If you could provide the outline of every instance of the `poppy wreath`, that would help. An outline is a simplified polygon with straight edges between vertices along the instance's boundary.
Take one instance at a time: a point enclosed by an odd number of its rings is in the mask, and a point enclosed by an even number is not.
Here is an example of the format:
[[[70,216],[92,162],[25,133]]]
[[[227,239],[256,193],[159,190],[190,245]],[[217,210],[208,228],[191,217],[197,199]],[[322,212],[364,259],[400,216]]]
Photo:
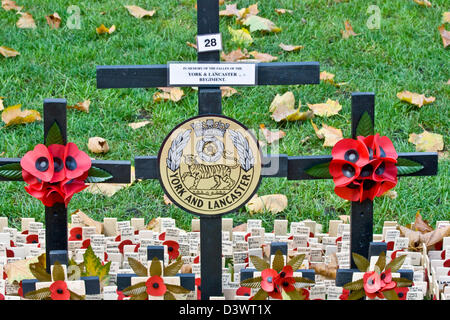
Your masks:
[[[183,261],[179,255],[174,262],[162,268],[162,262],[156,257],[153,258],[149,269],[136,259],[129,257],[128,260],[130,266],[138,277],[148,277],[146,281],[135,284],[125,288],[122,292],[125,296],[129,296],[131,300],[148,300],[149,296],[160,297],[162,296],[164,300],[176,300],[174,293],[175,294],[186,294],[191,291],[179,285],[169,284],[164,282],[164,276],[169,277],[175,276],[179,271],[183,265]]]
[[[319,178],[332,178],[335,184],[335,193],[340,197],[347,200],[355,202],[357,201],[361,202],[367,199],[373,200],[393,188],[397,184],[398,176],[410,174],[420,171],[424,168],[420,163],[404,158],[399,157],[395,149],[391,140],[387,137],[374,132],[373,123],[369,114],[366,111],[361,117],[356,128],[356,133],[357,139],[343,139],[337,142],[332,150],[332,161],[321,163],[304,170],[308,175]]]
[[[305,257],[304,254],[294,256],[285,266],[283,255],[281,251],[277,250],[271,266],[270,264],[263,259],[256,256],[250,256],[250,258],[257,271],[261,271],[261,276],[248,279],[241,281],[240,286],[248,288],[259,289],[251,299],[252,300],[264,300],[269,297],[282,300],[307,300],[306,290],[294,287],[296,283],[310,284],[314,284],[314,281],[306,278],[294,276],[294,272],[300,268]]]
[[[363,278],[346,284],[343,286],[344,290],[348,290],[350,292],[342,296],[344,300],[358,300],[366,297],[370,299],[381,298],[379,299],[396,300],[400,300],[399,292],[404,292],[398,288],[408,287],[412,285],[412,281],[408,279],[399,277],[394,278],[392,274],[398,271],[401,267],[406,259],[406,255],[393,259],[390,263],[386,265],[386,256],[384,251],[379,257],[374,267],[374,270],[369,270],[370,262],[365,258],[355,253],[351,254],[355,263],[360,272],[364,272]]]
[[[0,176],[10,180],[25,181],[28,185],[24,188],[29,194],[38,199],[46,206],[50,207],[57,203],[63,203],[67,207],[74,194],[78,193],[87,187],[86,183],[94,183],[106,181],[112,178],[111,174],[101,169],[92,166],[92,162],[89,156],[84,152],[78,149],[77,145],[73,143],[65,143],[58,125],[55,121],[47,133],[46,144],[39,144],[35,146],[33,150],[26,153],[19,163],[13,163],[0,166]]]

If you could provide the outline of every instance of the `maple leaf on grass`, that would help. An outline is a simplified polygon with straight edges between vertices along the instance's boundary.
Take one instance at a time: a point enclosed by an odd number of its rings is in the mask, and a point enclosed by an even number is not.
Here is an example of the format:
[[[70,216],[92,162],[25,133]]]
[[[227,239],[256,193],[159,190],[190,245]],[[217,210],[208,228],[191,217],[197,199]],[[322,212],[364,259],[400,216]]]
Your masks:
[[[39,112],[35,110],[21,110],[21,104],[11,106],[3,110],[2,115],[2,120],[7,126],[30,123],[41,120],[41,117]]]
[[[128,126],[132,128],[134,130],[136,130],[147,125],[152,123],[152,122],[147,120],[145,121],[137,122],[133,123],[129,123]]]
[[[271,62],[277,60],[278,58],[269,54],[265,53],[260,53],[256,51],[251,51],[250,54],[259,62]]]
[[[135,178],[135,168],[133,165],[131,168],[131,183],[128,184],[124,183],[95,183],[89,184],[88,183],[89,187],[85,189],[87,191],[93,194],[100,194],[109,197],[111,197],[120,190],[124,188],[126,188],[132,185],[136,179]]]
[[[127,9],[131,15],[139,19],[146,17],[151,17],[157,12],[154,10],[146,10],[138,6],[134,5],[126,5],[123,7],[127,8]]]
[[[300,50],[304,48],[304,46],[298,45],[287,45],[283,43],[280,43],[279,47],[285,51],[289,52],[296,51]]]
[[[432,5],[430,1],[426,0],[414,0],[414,2],[421,6],[426,7],[431,7]]]
[[[279,9],[275,9],[275,12],[278,14],[285,14],[287,13],[292,14],[293,12],[293,10],[281,8],[277,8]]]
[[[23,8],[22,6],[18,6],[15,1],[9,0],[2,0],[2,7],[5,11],[16,10],[14,11],[19,11]]]
[[[250,214],[259,213],[266,211],[276,214],[282,211],[287,207],[288,203],[287,197],[282,194],[274,194],[270,195],[265,195],[260,197],[256,195],[245,205]]]
[[[225,10],[220,10],[219,12],[219,16],[226,16],[228,17],[233,16],[240,17],[240,14],[236,4],[227,4]]]
[[[312,104],[307,104],[309,108],[313,111],[315,115],[323,117],[330,117],[330,116],[338,114],[338,112],[342,109],[342,105],[340,105],[338,101],[333,101],[335,100],[328,99],[326,103]]]
[[[446,48],[450,43],[450,32],[445,29],[445,24],[444,24],[440,26],[439,25],[438,29],[441,36],[444,48]]]
[[[446,23],[450,23],[450,12],[444,12],[443,15],[442,20],[444,24]]]
[[[18,28],[25,29],[34,29],[37,27],[33,18],[31,14],[24,12],[18,12],[21,16],[17,22],[16,25]]]
[[[342,130],[329,126],[325,124],[322,124],[322,128],[319,130],[317,126],[314,124],[312,120],[311,119],[311,123],[318,138],[321,139],[325,139],[324,142],[323,146],[326,147],[332,147],[339,141],[344,138],[343,137]]]
[[[360,35],[355,33],[349,21],[347,20],[344,22],[345,30],[341,30],[342,38],[347,39],[352,36],[355,36]]]
[[[58,14],[57,12],[56,12],[51,15],[45,17],[50,28],[54,29],[58,29],[60,26],[61,22],[61,18]]]
[[[220,87],[221,91],[221,92],[222,97],[231,97],[233,95],[238,93],[237,90],[231,87],[227,86],[222,86],[224,87]]]
[[[239,48],[237,49],[232,51],[227,54],[226,53],[222,51],[221,54],[221,59],[228,62],[236,62],[242,60],[248,59],[250,56],[245,48],[243,51]]]
[[[91,152],[99,154],[103,153],[103,154],[108,152],[109,150],[109,146],[107,142],[104,138],[100,137],[90,137],[88,141],[88,148]]]
[[[249,26],[250,32],[263,31],[268,32],[272,32],[276,33],[281,31],[281,28],[277,27],[273,22],[268,19],[264,18],[254,15],[252,15],[245,19],[243,22],[244,25]]]
[[[288,91],[282,95],[277,94],[271,104],[268,111],[272,113],[271,118],[277,122],[284,121],[290,121],[305,120],[310,119],[315,116],[311,110],[304,112],[300,112],[301,105],[299,101],[299,108],[295,109],[295,98],[292,92]]]
[[[3,46],[0,46],[0,54],[4,56],[5,58],[14,57],[18,55],[20,55],[20,53],[15,50],[14,49]]]
[[[115,25],[113,25],[109,28],[105,27],[102,23],[100,26],[101,27],[96,28],[96,30],[97,34],[101,35],[102,34],[112,34],[116,29]]]
[[[426,98],[424,94],[413,93],[406,90],[401,92],[397,93],[397,97],[402,101],[404,101],[417,106],[420,108],[424,105],[429,104],[435,101],[436,98],[432,96]]]
[[[251,36],[249,31],[245,28],[243,28],[236,30],[229,26],[228,25],[228,29],[232,37],[231,41],[239,45],[247,46],[252,44],[253,43],[253,39]]]
[[[77,104],[71,106],[67,106],[68,109],[74,109],[88,113],[89,113],[90,100],[86,100],[82,102],[78,102]]]
[[[414,133],[410,134],[408,141],[416,145],[416,151],[423,152],[435,152],[443,150],[444,147],[443,136],[439,134],[429,132],[425,130],[419,134]]]
[[[174,102],[179,102],[184,95],[184,91],[180,88],[176,87],[159,87],[157,88],[163,92],[156,92],[153,96],[153,100],[156,102],[166,101],[170,100]]]
[[[264,136],[268,144],[272,144],[272,143],[277,141],[286,136],[286,133],[284,131],[280,130],[272,131],[266,128],[264,124],[260,124],[260,130]]]

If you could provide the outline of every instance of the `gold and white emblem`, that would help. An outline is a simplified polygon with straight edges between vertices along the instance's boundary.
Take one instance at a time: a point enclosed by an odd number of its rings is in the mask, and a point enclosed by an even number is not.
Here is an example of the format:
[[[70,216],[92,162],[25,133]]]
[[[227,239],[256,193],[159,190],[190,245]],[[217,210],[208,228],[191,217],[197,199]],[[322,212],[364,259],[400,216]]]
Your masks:
[[[177,126],[166,138],[159,152],[158,158],[160,183],[167,195],[176,205],[189,212],[201,215],[218,215],[235,211],[246,203],[255,194],[261,179],[261,156],[256,139],[244,126],[235,120],[223,116],[212,115],[194,117]]]

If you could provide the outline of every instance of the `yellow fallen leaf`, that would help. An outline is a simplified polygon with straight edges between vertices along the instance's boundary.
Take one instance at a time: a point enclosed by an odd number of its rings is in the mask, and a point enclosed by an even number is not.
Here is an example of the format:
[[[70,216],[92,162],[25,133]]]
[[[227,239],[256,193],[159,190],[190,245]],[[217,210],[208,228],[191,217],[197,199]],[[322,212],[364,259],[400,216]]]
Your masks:
[[[110,183],[98,183],[88,184],[89,186],[84,190],[86,190],[91,193],[96,194],[100,194],[109,197],[113,196],[116,193],[120,190],[127,187],[131,186],[135,180],[135,170],[134,166],[131,166],[131,183],[127,184],[122,184],[116,183],[118,184]]]
[[[248,6],[250,7],[240,9],[239,11],[239,15],[237,19],[238,24],[239,23],[242,23],[243,19],[244,19],[251,16],[256,16],[259,12],[258,5],[257,3],[255,4]]]
[[[131,127],[131,128],[135,130],[142,127],[146,126],[146,125],[151,123],[151,121],[140,121],[142,122],[131,123],[127,125]]]
[[[179,102],[184,95],[184,91],[180,88],[176,87],[159,87],[158,89],[164,91],[162,92],[156,92],[153,96],[153,101],[158,102],[170,100],[174,102]]]
[[[325,117],[330,117],[330,116],[338,114],[338,112],[342,109],[342,105],[340,105],[338,101],[333,101],[335,100],[328,99],[326,103],[312,104],[307,104],[309,108],[313,111],[315,115]]]
[[[152,230],[159,233],[160,231],[160,217],[156,218],[154,218],[147,224],[146,229],[148,230]]]
[[[247,26],[249,26],[250,32],[263,31],[276,33],[281,31],[281,28],[277,27],[271,20],[258,16],[254,15],[252,15],[243,20],[243,24]]]
[[[397,97],[402,101],[404,101],[417,106],[420,108],[424,105],[429,104],[435,101],[435,97],[431,96],[426,98],[424,94],[413,93],[406,90],[401,92],[397,93]]]
[[[8,126],[20,124],[30,123],[41,120],[41,117],[39,112],[35,110],[21,110],[21,104],[11,106],[3,110],[2,115],[2,119],[4,123]]]
[[[253,43],[253,39],[250,34],[250,33],[246,28],[242,28],[237,30],[235,30],[229,26],[228,25],[228,29],[232,37],[231,41],[238,44],[245,46],[247,46]]]
[[[246,205],[246,207],[250,214],[261,213],[266,211],[270,212],[274,214],[278,213],[282,211],[287,207],[288,203],[287,197],[282,194],[272,194],[270,195],[265,195],[260,197],[255,195]]]
[[[2,8],[6,11],[14,10],[19,11],[24,7],[21,6],[17,6],[16,2],[11,0],[2,0]]]
[[[427,0],[414,0],[414,2],[421,6],[427,7],[431,7],[432,6],[431,2],[430,2]]]
[[[49,26],[53,29],[57,29],[59,28],[61,23],[61,19],[57,12],[56,12],[51,15],[45,17]]]
[[[323,146],[326,147],[333,147],[336,143],[342,139],[343,139],[343,135],[341,129],[339,129],[329,126],[325,124],[322,124],[322,128],[319,130],[317,126],[311,121],[311,123],[314,129],[316,134],[319,139],[325,139]]]
[[[239,47],[238,49],[234,50],[227,54],[226,53],[222,51],[221,54],[221,59],[228,62],[234,62],[246,59],[248,59],[250,56],[245,48],[243,52]]]
[[[25,259],[12,262],[5,265],[4,270],[7,275],[7,279],[10,284],[16,281],[19,282],[25,279],[35,279],[34,275],[31,273],[29,265],[35,263],[39,262],[39,257],[34,257]]]
[[[345,26],[345,31],[343,30],[341,30],[342,38],[346,39],[350,37],[351,36],[355,36],[359,35],[354,32],[352,27],[349,21],[347,20],[344,22]]]
[[[225,10],[220,10],[219,12],[219,16],[229,16],[227,17],[233,16],[240,17],[240,14],[238,9],[237,8],[237,4],[227,4]]]
[[[90,137],[88,141],[88,148],[91,152],[96,153],[106,153],[109,151],[109,147],[107,142],[104,138],[98,137]]]
[[[237,94],[237,90],[231,87],[227,86],[222,86],[224,87],[220,87],[222,95],[222,97],[230,97],[235,94]]]
[[[439,134],[429,132],[425,130],[423,133],[417,134],[414,133],[410,134],[408,141],[416,145],[416,151],[425,152],[435,152],[443,150],[444,146],[443,136]]]
[[[286,9],[280,8],[279,9],[275,9],[275,12],[278,14],[284,14],[288,13],[292,14],[293,12],[293,10]]]
[[[444,48],[446,48],[450,43],[450,32],[445,29],[445,24],[444,24],[440,26],[439,25],[438,29],[441,35],[441,36],[443,43]]]
[[[284,131],[280,130],[272,131],[266,128],[264,124],[260,124],[260,130],[264,136],[268,144],[272,144],[272,143],[277,141],[286,136],[286,133]]]
[[[124,7],[128,9],[129,13],[135,17],[140,19],[146,16],[151,17],[155,14],[156,11],[154,10],[146,10],[138,6],[134,5],[125,5]]]
[[[443,15],[443,19],[442,17],[443,23],[450,23],[450,12],[444,12]]]
[[[15,50],[14,49],[3,46],[0,46],[0,54],[7,58],[11,57],[15,57],[16,56],[21,54]]]
[[[269,54],[265,53],[260,53],[256,51],[251,51],[250,53],[257,61],[262,62],[271,62],[277,60],[278,58]]]
[[[76,104],[72,106],[67,106],[67,108],[72,109],[74,109],[88,113],[89,113],[90,100],[86,100],[82,102],[79,102]]]
[[[272,113],[271,117],[277,122],[284,121],[294,121],[311,119],[314,115],[312,111],[300,112],[299,110],[301,106],[299,102],[299,108],[295,110],[295,98],[292,92],[289,91],[282,95],[277,94],[271,104],[268,111]]]
[[[93,219],[83,212],[81,210],[77,209],[77,210],[70,214],[72,215],[76,215],[79,217],[80,221],[84,226],[89,227],[95,227],[97,235],[98,234],[103,234],[104,226],[104,224]]]
[[[321,73],[320,71],[320,80],[326,82],[330,82],[328,83],[334,84],[334,79],[335,75],[326,71],[322,71]]]
[[[100,27],[96,28],[97,35],[98,34],[106,34],[104,33],[112,34],[116,29],[115,25],[113,25],[109,28],[107,28],[102,24]]]
[[[287,45],[283,43],[280,43],[279,47],[283,49],[285,51],[289,52],[296,51],[300,50],[304,48],[304,46],[298,45]]]
[[[25,29],[35,29],[36,27],[36,26],[35,22],[31,14],[24,12],[18,12],[21,16],[17,22],[16,25],[18,28]]]

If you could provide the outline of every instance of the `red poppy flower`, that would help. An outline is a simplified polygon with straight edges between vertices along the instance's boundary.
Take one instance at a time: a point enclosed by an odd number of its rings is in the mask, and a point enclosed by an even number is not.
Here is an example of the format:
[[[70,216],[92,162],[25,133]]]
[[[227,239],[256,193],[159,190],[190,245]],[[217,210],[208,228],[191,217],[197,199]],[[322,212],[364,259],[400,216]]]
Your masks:
[[[34,234],[30,235],[29,234],[26,238],[26,243],[29,244],[35,243],[39,243],[39,239],[38,235]]]
[[[136,245],[134,251],[134,252],[138,252],[140,247],[140,243]]]
[[[274,299],[280,299],[281,301],[282,297],[281,290],[278,286],[275,286],[273,291],[271,292],[267,292],[269,297],[273,298]]]
[[[342,293],[339,297],[340,300],[348,300],[349,294],[350,294],[350,290],[344,289],[343,289]]]
[[[155,296],[163,296],[167,290],[163,280],[160,276],[151,276],[146,282],[147,291],[148,295]]]
[[[164,241],[165,239],[165,232],[164,232],[160,234],[158,238],[159,238],[160,241]]]
[[[276,282],[278,277],[278,274],[276,270],[272,269],[264,269],[261,273],[262,280],[261,283],[261,288],[265,291],[269,293],[274,291]]]
[[[48,149],[52,157],[54,165],[54,171],[52,179],[49,181],[50,183],[59,182],[65,179],[64,153],[66,148],[64,145],[55,144],[48,146]]]
[[[283,268],[280,272],[276,280],[276,285],[283,289],[284,291],[289,292],[295,290],[295,289],[294,285],[296,281],[293,277],[293,271],[292,266],[288,265],[283,267]]]
[[[448,259],[443,263],[443,267],[450,268],[450,259]]]
[[[64,195],[64,202],[66,206],[67,208],[67,206],[74,194],[80,192],[89,186],[84,183],[88,176],[88,172],[87,172],[80,177],[75,179],[65,179],[65,180],[61,182],[61,190]]]
[[[401,249],[400,250],[396,250],[392,252],[391,257],[392,260],[396,259],[397,255],[398,252],[402,252],[405,250]]]
[[[109,258],[107,253],[105,251],[104,254],[104,261],[108,261],[108,257]]]
[[[198,256],[196,256],[193,261],[194,264],[198,264],[200,261],[200,257]]]
[[[82,239],[82,228],[80,227],[75,227],[70,229],[70,235],[68,240],[71,241],[81,241]]]
[[[440,255],[442,260],[444,260],[446,255],[446,250],[444,250],[440,253],[442,254]]]
[[[23,297],[23,293],[22,282],[21,280],[19,283],[18,295],[21,297]]]
[[[236,295],[239,296],[250,296],[251,294],[251,288],[243,287],[239,287],[236,291]]]
[[[195,281],[195,285],[197,289],[197,300],[201,300],[201,278],[196,278]]]
[[[114,241],[119,242],[121,241],[121,235],[120,235],[116,236],[116,238],[114,240]]]
[[[50,153],[47,147],[43,144],[39,144],[35,146],[34,150],[26,153],[22,158],[20,162],[22,169],[26,171],[33,176],[40,180],[46,182],[50,182],[54,174],[54,163],[53,158]]]
[[[0,293],[0,300],[5,300],[5,299],[4,295]]]
[[[50,289],[51,295],[51,299],[54,300],[69,300],[70,298],[70,293],[67,287],[67,283],[61,280],[57,281],[53,282],[49,289]]]
[[[387,242],[387,250],[393,250],[395,243],[394,241],[391,241]]]
[[[8,277],[7,273],[4,271],[3,274],[3,280],[6,280]]]
[[[118,246],[118,248],[120,252],[121,253],[123,254],[124,253],[123,249],[124,251],[124,246],[127,245],[131,245],[133,244],[131,240],[125,240],[121,242]]]
[[[434,245],[434,249],[440,251],[438,250],[442,250],[443,244],[443,240],[440,241]]]
[[[168,247],[168,251],[169,259],[171,260],[176,259],[179,255],[179,245],[176,241],[168,240],[166,241],[164,241],[163,244],[164,245]]]
[[[391,268],[381,273],[380,277],[381,283],[381,291],[387,291],[395,288],[396,286],[396,282],[392,280]]]
[[[122,291],[116,290],[117,296],[118,294],[117,300],[124,300],[125,296]]]
[[[7,258],[15,257],[14,256],[14,251],[7,249],[6,250],[6,254]]]
[[[394,289],[397,294],[399,298],[399,300],[406,300],[407,296],[408,291],[409,293],[409,288],[407,287],[396,287]]]
[[[367,296],[372,299],[376,296],[378,296],[378,292],[381,288],[381,279],[379,274],[374,271],[370,271],[372,272],[366,272],[363,277],[364,289],[366,293]]]
[[[81,249],[87,249],[90,245],[90,239],[85,239],[87,240],[83,240]]]
[[[381,137],[377,133],[376,135],[365,137],[359,136],[358,139],[345,139],[341,140],[333,147],[332,154],[333,158],[330,163],[329,170],[335,184],[335,193],[342,198],[352,201],[358,201],[362,202],[366,199],[372,200],[395,186],[397,182],[397,168],[395,164],[398,156],[392,143],[388,137]]]
[[[244,238],[245,241],[248,242],[248,239],[251,235],[251,233],[247,233]]]
[[[86,173],[90,168],[92,163],[90,157],[84,152],[79,150],[76,144],[72,143],[67,143],[66,148],[65,146],[64,162],[66,173],[66,179],[74,179],[79,177]]]
[[[309,300],[310,293],[309,290],[305,289],[306,288],[301,288],[300,291],[301,296],[304,296],[304,300]]]
[[[13,242],[15,241],[10,240],[10,247],[16,247],[15,243]]]

